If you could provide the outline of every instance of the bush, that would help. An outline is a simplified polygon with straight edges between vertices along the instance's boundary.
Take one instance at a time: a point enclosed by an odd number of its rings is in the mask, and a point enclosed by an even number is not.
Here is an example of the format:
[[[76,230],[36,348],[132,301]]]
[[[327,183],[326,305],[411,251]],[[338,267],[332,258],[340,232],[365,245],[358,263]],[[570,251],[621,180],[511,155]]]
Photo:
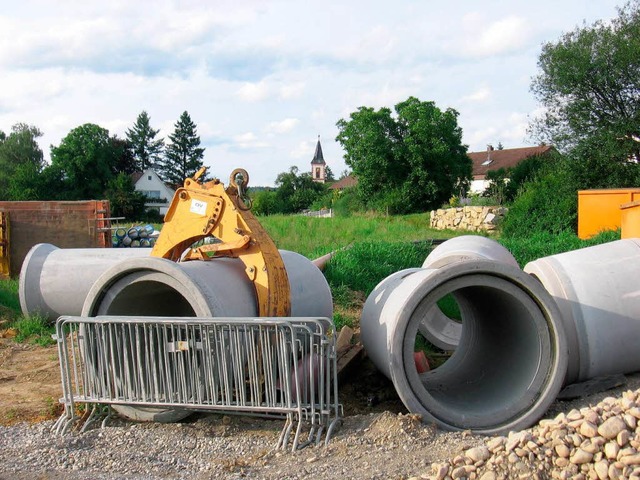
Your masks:
[[[560,160],[546,166],[532,181],[525,183],[518,196],[510,207],[502,225],[502,234],[506,237],[527,237],[536,232],[544,232],[555,234],[566,231],[575,232],[577,224],[577,186],[573,176],[569,160]]]

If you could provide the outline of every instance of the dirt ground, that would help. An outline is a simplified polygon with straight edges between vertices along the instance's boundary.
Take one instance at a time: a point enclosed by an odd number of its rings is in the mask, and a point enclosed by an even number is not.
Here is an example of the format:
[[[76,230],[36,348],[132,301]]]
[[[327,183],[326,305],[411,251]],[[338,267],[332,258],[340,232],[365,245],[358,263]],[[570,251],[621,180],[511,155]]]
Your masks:
[[[62,411],[59,399],[62,394],[60,371],[56,346],[43,347],[18,343],[8,338],[0,338],[0,425],[11,425],[22,421],[33,422],[57,418]],[[346,416],[376,412],[389,411],[395,413],[406,412],[390,381],[376,371],[375,367],[366,359],[357,362],[348,376],[340,385],[340,401],[343,405]]]
[[[42,347],[17,343],[11,339],[0,338],[0,424],[9,425],[23,421],[34,422],[57,417],[62,410],[58,401],[62,393],[60,378],[60,372],[56,346]]]

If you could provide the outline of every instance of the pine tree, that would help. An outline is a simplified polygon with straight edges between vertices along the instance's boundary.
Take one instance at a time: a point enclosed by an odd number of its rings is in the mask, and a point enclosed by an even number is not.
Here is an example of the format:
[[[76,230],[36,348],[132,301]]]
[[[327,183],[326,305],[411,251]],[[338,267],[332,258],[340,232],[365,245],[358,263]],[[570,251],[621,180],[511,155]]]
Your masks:
[[[172,187],[176,188],[183,184],[185,178],[192,177],[203,165],[204,148],[199,147],[201,141],[196,132],[196,126],[190,117],[187,111],[184,111],[175,125],[174,133],[169,136],[171,143],[166,146],[165,151],[164,158],[159,167],[159,173],[163,180]]]
[[[133,127],[126,131],[126,137],[131,146],[131,150],[136,162],[136,167],[139,171],[143,171],[148,168],[157,166],[164,148],[164,140],[161,138],[156,140],[155,138],[159,131],[150,127],[150,118],[146,111],[142,111],[138,116]]]

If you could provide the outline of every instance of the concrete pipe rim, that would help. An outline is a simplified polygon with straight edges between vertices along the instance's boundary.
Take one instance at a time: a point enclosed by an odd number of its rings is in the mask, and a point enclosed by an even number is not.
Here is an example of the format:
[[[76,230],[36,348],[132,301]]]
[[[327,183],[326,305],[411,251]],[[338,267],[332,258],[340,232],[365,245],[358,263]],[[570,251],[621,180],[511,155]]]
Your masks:
[[[41,295],[39,289],[31,288],[27,283],[28,279],[32,278],[27,269],[31,270],[36,269],[42,270],[43,265],[50,253],[60,248],[49,243],[40,243],[33,246],[26,255],[23,261],[21,271],[19,277],[19,285],[18,289],[20,306],[23,314],[26,315],[37,313],[30,310],[29,305],[34,304],[38,305],[44,303]],[[34,263],[33,259],[39,259],[40,261]],[[32,276],[39,279],[40,275]]]
[[[427,270],[428,274],[406,300],[397,321],[394,337],[389,340],[389,357],[391,378],[402,400],[410,411],[422,414],[424,419],[432,421],[450,430],[470,429],[483,434],[500,434],[527,427],[543,415],[562,387],[568,364],[568,347],[559,312],[553,300],[536,281],[516,267],[481,260],[477,260],[448,266],[438,270]],[[448,293],[454,293],[463,310],[463,332],[458,349],[442,367],[418,376],[415,366],[413,347],[421,315],[436,304],[437,300]],[[477,370],[484,353],[496,351],[483,351],[482,330],[490,315],[486,305],[479,310],[469,298],[485,293],[501,301],[510,313],[526,317],[515,322],[501,321],[504,328],[514,328],[531,337],[528,344],[522,344],[525,353],[507,349],[502,360],[509,363],[507,373],[520,369],[526,375],[512,384],[504,385],[505,372]],[[494,407],[491,402],[500,396],[500,387],[510,392],[508,402]],[[471,378],[476,370],[487,375],[481,382]],[[483,400],[487,405],[470,405],[470,401]],[[468,382],[461,388],[451,378]],[[517,360],[522,353],[526,358]],[[536,365],[529,365],[527,359]]]
[[[173,289],[187,301],[193,310],[193,316],[212,316],[213,312],[209,305],[203,299],[199,287],[175,262],[165,259],[150,257],[123,260],[103,273],[95,282],[88,293],[82,309],[82,316],[94,316],[111,314],[103,312],[105,307],[101,305],[107,295],[121,293],[126,286],[121,284],[128,276],[135,282],[148,281],[165,285]],[[110,292],[113,287],[117,288],[115,292]]]

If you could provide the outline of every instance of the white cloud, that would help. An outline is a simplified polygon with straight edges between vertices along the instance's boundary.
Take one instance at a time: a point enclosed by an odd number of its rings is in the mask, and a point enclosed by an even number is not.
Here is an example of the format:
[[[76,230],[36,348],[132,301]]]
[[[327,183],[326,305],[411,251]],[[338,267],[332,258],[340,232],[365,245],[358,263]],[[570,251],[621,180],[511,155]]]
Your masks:
[[[486,86],[482,86],[470,94],[465,96],[460,99],[460,102],[465,103],[479,103],[487,101],[491,96],[491,89]]]
[[[518,50],[525,46],[531,37],[532,31],[526,19],[518,15],[510,15],[494,21],[490,20],[487,15],[474,12],[464,16],[462,22],[462,31],[451,41],[454,51],[465,56],[478,57],[488,57]]]
[[[266,128],[267,133],[285,133],[289,132],[295,128],[299,123],[299,119],[295,118],[287,118],[283,120],[278,122],[271,122]]]
[[[293,99],[300,98],[303,94],[305,90],[305,86],[306,86],[304,82],[296,82],[287,84],[280,87],[279,92],[281,99]]]
[[[262,81],[261,82],[253,83],[247,82],[242,85],[237,91],[237,96],[242,100],[248,102],[258,102],[264,100],[270,94],[270,89],[266,82]]]
[[[313,153],[315,150],[316,141],[300,141],[290,152],[291,157],[297,159],[308,158],[310,163],[313,156]]]
[[[260,149],[269,147],[269,143],[259,140],[258,137],[252,132],[244,132],[246,133],[239,134],[232,137],[235,146],[241,149]]]

